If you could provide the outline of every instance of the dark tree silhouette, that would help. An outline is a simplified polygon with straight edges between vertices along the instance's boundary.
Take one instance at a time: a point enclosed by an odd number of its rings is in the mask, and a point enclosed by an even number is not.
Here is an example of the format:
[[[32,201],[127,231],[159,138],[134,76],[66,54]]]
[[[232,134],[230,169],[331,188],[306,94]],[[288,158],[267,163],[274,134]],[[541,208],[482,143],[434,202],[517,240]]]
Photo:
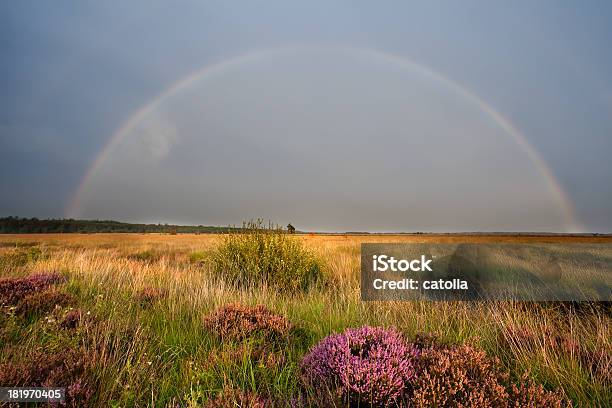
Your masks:
[[[109,220],[86,220],[64,219],[46,219],[11,217],[0,218],[0,233],[87,233],[122,232],[141,233],[150,232],[174,234],[179,233],[221,233],[238,230],[241,228],[229,227],[203,226],[189,226],[162,224],[135,224],[120,222]]]

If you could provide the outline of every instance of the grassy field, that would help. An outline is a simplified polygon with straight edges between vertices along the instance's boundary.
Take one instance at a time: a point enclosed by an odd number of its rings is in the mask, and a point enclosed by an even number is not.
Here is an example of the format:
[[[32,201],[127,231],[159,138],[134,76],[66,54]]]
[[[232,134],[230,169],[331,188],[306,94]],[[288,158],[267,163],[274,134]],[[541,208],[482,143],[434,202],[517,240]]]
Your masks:
[[[575,310],[567,307],[506,302],[361,302],[359,285],[359,245],[363,242],[426,242],[430,243],[485,242],[573,242],[612,243],[612,239],[604,237],[409,235],[302,235],[295,237],[323,261],[328,283],[302,292],[284,292],[263,285],[234,287],[213,272],[209,260],[211,251],[224,239],[218,235],[106,234],[42,234],[38,235],[0,235],[0,278],[11,278],[58,271],[69,279],[56,287],[71,298],[52,310],[33,307],[33,312],[4,307],[0,319],[0,363],[29,364],[28,359],[42,360],[74,351],[86,355],[94,386],[89,404],[101,406],[200,406],[226,390],[241,390],[286,401],[301,393],[299,360],[315,344],[329,334],[364,325],[395,327],[412,340],[419,333],[433,333],[441,343],[474,345],[499,358],[514,380],[518,381],[524,373],[548,389],[562,388],[576,406],[612,406],[611,383],[612,330],[610,313],[596,308]],[[283,316],[299,329],[299,340],[293,341],[261,358],[252,344],[221,341],[206,329],[203,321],[213,310],[230,303],[253,305],[261,304]],[[75,328],[66,328],[65,315],[78,310],[80,324]]]

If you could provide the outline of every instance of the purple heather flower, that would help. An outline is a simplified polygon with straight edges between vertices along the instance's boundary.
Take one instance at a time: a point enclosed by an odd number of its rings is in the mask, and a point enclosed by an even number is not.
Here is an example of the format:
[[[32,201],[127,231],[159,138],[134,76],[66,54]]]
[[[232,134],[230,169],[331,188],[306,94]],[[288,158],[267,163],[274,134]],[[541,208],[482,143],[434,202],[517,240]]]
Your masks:
[[[334,395],[347,402],[361,406],[369,406],[382,407],[394,405],[407,397],[408,383],[415,375],[415,361],[420,352],[403,338],[400,332],[393,328],[389,329],[365,326],[357,329],[347,329],[344,333],[331,335],[324,339],[304,357],[301,366],[304,379],[316,389],[326,388]]]
[[[67,279],[62,275],[58,273],[42,273],[20,278],[8,278],[0,280],[0,304],[15,304],[20,300],[31,293],[43,290],[51,286],[52,285],[64,282]]]

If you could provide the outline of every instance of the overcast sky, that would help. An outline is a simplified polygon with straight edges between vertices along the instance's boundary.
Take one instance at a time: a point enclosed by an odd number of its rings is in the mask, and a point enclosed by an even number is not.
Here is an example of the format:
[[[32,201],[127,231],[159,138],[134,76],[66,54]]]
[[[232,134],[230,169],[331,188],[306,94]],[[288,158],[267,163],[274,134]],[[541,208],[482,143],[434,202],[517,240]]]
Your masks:
[[[392,231],[527,230],[611,232],[612,221],[612,5],[606,1],[442,2],[271,1],[235,3],[225,1],[41,2],[25,1],[0,2],[0,215],[55,217],[111,218],[128,221],[234,225],[255,216],[282,223],[293,222],[299,229]],[[77,194],[88,170],[112,137],[136,113],[165,91],[166,97],[151,106],[127,129]],[[535,160],[504,123],[522,134],[542,161]],[[174,93],[166,90],[195,72],[204,72]]]

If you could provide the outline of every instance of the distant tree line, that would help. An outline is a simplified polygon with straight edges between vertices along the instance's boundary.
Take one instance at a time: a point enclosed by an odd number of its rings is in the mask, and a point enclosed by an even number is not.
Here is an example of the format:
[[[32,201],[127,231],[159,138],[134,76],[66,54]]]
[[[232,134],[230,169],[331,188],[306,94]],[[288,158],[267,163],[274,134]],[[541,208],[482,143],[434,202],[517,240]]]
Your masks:
[[[0,218],[0,233],[117,233],[167,233],[171,234],[182,233],[220,233],[233,231],[239,229],[235,227],[197,226],[172,225],[168,224],[137,224],[121,222],[109,220],[87,220],[65,219],[45,219],[13,217]]]

